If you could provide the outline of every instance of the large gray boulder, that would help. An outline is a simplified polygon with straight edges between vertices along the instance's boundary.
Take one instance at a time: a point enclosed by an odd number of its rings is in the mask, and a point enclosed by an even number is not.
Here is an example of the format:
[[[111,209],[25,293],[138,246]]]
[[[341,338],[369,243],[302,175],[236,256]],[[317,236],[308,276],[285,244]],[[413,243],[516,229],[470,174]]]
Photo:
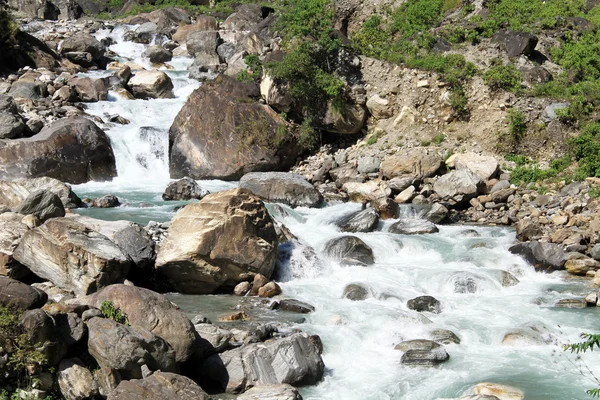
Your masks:
[[[277,255],[277,235],[272,221],[262,201],[245,189],[233,189],[228,191],[211,194],[205,197],[198,203],[188,205],[177,213],[171,222],[167,239],[160,247],[156,262],[156,267],[178,291],[186,293],[212,293],[218,290],[232,290],[237,283],[249,280],[258,273],[268,278],[272,275]]]
[[[94,317],[86,322],[88,329],[88,348],[90,353],[98,363],[99,367],[116,369],[124,379],[142,379],[142,366],[146,366],[150,371],[177,372],[174,349],[163,339],[141,327],[126,326],[110,319]]]
[[[131,262],[121,249],[105,236],[70,218],[55,218],[49,220],[44,224],[25,233],[19,245],[15,250],[13,255],[14,259],[26,266],[36,275],[50,281],[60,288],[72,291],[78,295],[85,295],[116,282],[122,282],[127,275]]]
[[[84,33],[79,32],[79,33],[66,39],[61,43],[60,50],[62,54],[74,52],[82,52],[89,53],[94,61],[99,61],[102,57],[104,53],[104,47],[101,42],[92,36]]]
[[[23,310],[28,309],[40,308],[46,303],[48,296],[42,291],[26,284],[4,276],[0,276],[0,305],[15,307]]]
[[[338,262],[343,265],[354,265],[365,266],[373,264],[375,262],[372,249],[358,237],[348,235],[335,238],[328,241],[324,247],[324,254],[328,257]]]
[[[431,222],[425,220],[415,219],[403,219],[389,226],[388,231],[392,233],[407,235],[426,234],[439,232],[439,230],[435,224]]]
[[[202,189],[196,181],[188,177],[183,178],[169,184],[162,195],[162,199],[167,201],[174,200],[186,200],[197,199],[199,200],[206,196],[209,192]]]
[[[186,43],[187,49],[190,55],[195,56],[202,54],[214,55],[218,57],[217,48],[221,40],[219,32],[215,31],[195,31],[187,34]]]
[[[256,4],[245,4],[238,7],[235,13],[231,14],[222,24],[222,28],[226,30],[237,31],[249,31],[255,28],[263,19],[263,12],[260,5]]]
[[[31,194],[40,190],[52,192],[59,197],[65,209],[67,208],[71,209],[81,206],[81,201],[77,195],[71,190],[71,186],[53,178],[45,177],[9,180],[0,180],[0,205],[12,209],[17,207]]]
[[[30,194],[14,211],[23,215],[32,215],[38,218],[42,222],[46,221],[47,219],[65,216],[65,210],[61,199],[54,193],[50,191],[40,190]]]
[[[204,372],[219,383],[227,392],[234,393],[242,392],[254,386],[281,384],[288,384],[296,386],[315,384],[322,379],[324,368],[324,363],[319,353],[319,349],[305,333],[297,333],[287,337],[248,345],[213,356],[206,361],[203,367]],[[224,366],[225,370],[213,369],[214,364]]]
[[[7,140],[0,140],[0,179],[31,178],[45,176],[75,184],[84,183],[91,180],[100,181],[109,180],[116,176],[116,164],[110,141],[104,132],[90,120],[83,118],[64,118],[47,126],[38,134],[30,138]]]
[[[191,322],[179,309],[164,296],[147,289],[120,284],[111,285],[92,295],[75,300],[79,303],[99,308],[103,301],[111,301],[115,307],[120,308],[126,315],[131,326],[135,328],[139,327],[149,331],[165,340],[174,349],[177,363],[185,361],[193,354],[197,335]]]
[[[257,196],[266,201],[270,202],[287,204],[292,207],[317,207],[323,200],[321,194],[302,176],[298,174],[286,172],[254,172],[244,175],[240,181],[239,187],[249,190]]]
[[[447,200],[452,204],[461,204],[469,201],[470,199],[475,197],[483,191],[485,186],[484,182],[479,176],[467,169],[457,170],[441,176],[434,184],[433,189],[443,200]]]
[[[339,226],[342,231],[347,232],[371,232],[376,229],[379,221],[379,213],[374,208],[368,208],[358,212],[352,213],[335,222],[337,226]]]
[[[174,88],[173,84],[169,76],[165,73],[161,71],[155,70],[145,71],[137,71],[130,79],[128,83],[134,96],[141,99],[153,99],[174,98],[173,88]]]
[[[4,111],[0,111],[0,139],[12,139],[20,136],[25,129],[25,125],[22,121],[19,116]]]
[[[95,102],[107,100],[108,96],[108,90],[103,79],[92,79],[88,77],[77,77],[70,80],[68,83],[76,93],[79,99],[83,102]]]
[[[159,371],[144,379],[130,380],[124,380],[108,395],[107,400],[164,400],[168,399],[187,400],[209,400],[208,395],[193,381],[186,377],[172,373]]]
[[[514,254],[518,254],[531,264],[538,270],[550,272],[563,269],[568,258],[561,245],[552,243],[533,241],[528,241],[530,242],[519,243],[509,248],[509,251]]]
[[[499,43],[504,49],[509,57],[518,57],[522,55],[527,56],[532,54],[538,42],[538,37],[530,33],[507,30],[502,29],[493,36],[493,41]]]

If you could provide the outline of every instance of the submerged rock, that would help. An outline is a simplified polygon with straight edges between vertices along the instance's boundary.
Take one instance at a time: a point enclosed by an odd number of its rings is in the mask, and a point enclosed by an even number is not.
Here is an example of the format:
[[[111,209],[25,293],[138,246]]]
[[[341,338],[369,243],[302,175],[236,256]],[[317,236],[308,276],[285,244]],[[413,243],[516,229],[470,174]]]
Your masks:
[[[376,229],[379,221],[379,215],[378,211],[372,208],[367,208],[367,209],[356,212],[342,218],[335,222],[343,232],[371,232]]]
[[[440,347],[430,350],[408,350],[402,355],[401,363],[410,366],[418,366],[431,367],[436,366],[444,362],[448,361],[450,357],[444,348]]]
[[[360,284],[350,284],[345,287],[342,297],[354,301],[361,301],[371,297],[371,292],[367,286]]]
[[[430,330],[429,335],[430,339],[436,342],[444,345],[448,345],[453,343],[460,344],[461,340],[455,333],[449,330],[445,329],[435,329],[431,331]]]
[[[169,184],[162,195],[162,199],[167,201],[174,200],[187,200],[196,199],[200,200],[210,193],[202,189],[196,181],[188,177],[183,178]]]
[[[420,296],[413,299],[407,301],[407,306],[408,308],[416,311],[423,312],[423,311],[435,313],[437,314],[441,312],[441,303],[435,298],[431,296]]]
[[[343,265],[354,265],[365,266],[373,264],[375,262],[372,249],[360,239],[354,236],[343,236],[329,240],[325,245],[324,250],[325,255],[330,258],[341,263]]]
[[[523,400],[525,397],[524,393],[519,389],[506,385],[499,384],[487,382],[483,382],[476,385],[473,389],[473,393],[477,395],[482,395],[495,396],[501,400]]]
[[[277,306],[274,308],[284,311],[300,313],[309,313],[315,311],[315,307],[307,303],[298,300],[292,299],[282,299],[277,302]]]
[[[416,219],[404,219],[395,223],[390,226],[388,231],[391,233],[410,235],[436,233],[440,230],[432,223],[428,221]]]

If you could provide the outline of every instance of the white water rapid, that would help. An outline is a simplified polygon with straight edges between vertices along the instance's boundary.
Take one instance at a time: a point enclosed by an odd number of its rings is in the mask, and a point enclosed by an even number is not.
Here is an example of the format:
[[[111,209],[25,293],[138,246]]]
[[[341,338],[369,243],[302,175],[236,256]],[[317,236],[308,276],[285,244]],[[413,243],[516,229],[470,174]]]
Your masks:
[[[513,229],[497,227],[440,226],[440,233],[414,236],[397,235],[385,232],[392,221],[381,223],[377,232],[356,235],[373,249],[376,263],[368,267],[343,267],[323,257],[323,247],[329,239],[342,235],[333,222],[347,213],[360,209],[360,205],[349,203],[318,209],[286,209],[287,213],[273,212],[275,218],[285,223],[298,238],[316,250],[321,262],[306,257],[302,246],[294,248],[291,262],[281,266],[279,273],[284,295],[313,304],[316,309],[299,328],[309,333],[320,335],[324,343],[325,379],[318,385],[301,389],[304,400],[423,400],[455,398],[468,394],[473,385],[483,381],[507,384],[524,390],[526,400],[556,400],[586,399],[585,390],[595,385],[577,370],[582,365],[574,357],[562,351],[561,344],[576,341],[581,331],[594,332],[598,330],[598,312],[596,308],[568,309],[553,307],[558,300],[583,296],[593,289],[587,282],[569,279],[564,273],[540,274],[506,249],[516,240]],[[104,219],[130,219],[143,224],[150,220],[167,221],[174,215],[174,202],[163,202],[160,196],[169,181],[167,159],[168,129],[189,94],[198,86],[198,82],[188,79],[185,70],[192,59],[178,58],[171,63],[176,69],[166,71],[174,79],[176,98],[169,100],[124,100],[111,93],[110,100],[90,105],[87,112],[103,117],[116,113],[132,121],[127,125],[105,126],[116,154],[118,177],[113,182],[84,184],[73,188],[78,195],[93,197],[109,193],[117,195],[125,205],[115,209],[87,209],[81,213]],[[394,349],[394,345],[404,340],[427,338],[431,329],[449,329],[461,338],[461,343],[446,345],[451,360],[435,368],[410,368],[400,364],[402,353]],[[123,41],[124,26],[98,33],[99,38],[110,36],[117,42],[109,48],[125,59],[148,66],[140,56],[145,46]],[[501,344],[505,332],[533,325],[549,343],[506,346]],[[420,313],[407,309],[406,301],[419,295],[432,295],[442,303],[442,313]],[[370,288],[371,296],[362,302],[342,299],[343,290],[348,283],[362,283]],[[200,184],[210,191],[224,190],[237,184],[211,181]],[[584,356],[591,370],[600,376],[598,353]],[[501,285],[506,276],[503,270],[512,273],[520,281],[509,288]],[[193,310],[193,297],[187,296],[186,311],[202,313],[201,306]],[[410,209],[406,209],[404,216],[416,216]]]

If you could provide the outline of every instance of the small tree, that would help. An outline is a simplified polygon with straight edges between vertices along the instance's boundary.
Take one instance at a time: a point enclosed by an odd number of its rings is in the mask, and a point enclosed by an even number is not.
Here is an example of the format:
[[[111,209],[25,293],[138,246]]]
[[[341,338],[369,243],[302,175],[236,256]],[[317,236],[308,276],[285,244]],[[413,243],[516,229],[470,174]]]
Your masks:
[[[595,334],[583,333],[579,336],[585,341],[578,343],[563,345],[563,350],[568,351],[575,354],[584,353],[588,351],[594,351],[594,348],[600,348],[600,334]],[[591,389],[587,389],[585,393],[594,398],[600,398],[600,380],[596,377],[585,363],[583,365],[586,369],[586,373],[582,370],[579,371],[591,380],[597,387]]]

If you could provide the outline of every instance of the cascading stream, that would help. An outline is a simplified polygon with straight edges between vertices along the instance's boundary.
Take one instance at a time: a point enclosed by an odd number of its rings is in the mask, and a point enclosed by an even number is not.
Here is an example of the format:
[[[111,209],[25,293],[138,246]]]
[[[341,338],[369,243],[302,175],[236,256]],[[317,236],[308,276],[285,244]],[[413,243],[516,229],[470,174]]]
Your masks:
[[[595,385],[579,374],[559,345],[577,340],[580,331],[597,331],[598,312],[596,308],[573,310],[554,308],[559,299],[583,296],[593,290],[588,283],[566,280],[563,273],[539,274],[518,257],[509,253],[508,248],[515,240],[514,231],[508,228],[488,227],[440,226],[440,233],[409,236],[387,233],[390,221],[382,222],[376,232],[355,234],[373,249],[376,264],[366,267],[343,267],[323,256],[324,245],[329,239],[342,235],[334,223],[338,218],[360,209],[360,205],[349,203],[318,209],[289,209],[283,214],[272,208],[273,217],[283,222],[304,244],[286,248],[292,255],[292,262],[281,266],[278,274],[285,295],[310,303],[317,308],[299,327],[306,332],[320,335],[324,343],[325,379],[320,385],[301,389],[304,399],[382,400],[387,399],[423,400],[460,397],[474,384],[484,381],[509,384],[525,391],[527,400],[568,399],[586,399],[585,390]],[[112,182],[94,182],[74,187],[79,196],[94,197],[109,193],[116,194],[125,205],[115,209],[87,209],[80,212],[101,219],[127,219],[142,223],[152,220],[167,221],[174,215],[173,206],[185,203],[165,202],[159,197],[169,181],[168,162],[168,129],[187,97],[199,84],[187,78],[186,69],[192,59],[178,58],[171,63],[176,69],[166,71],[174,81],[176,98],[167,100],[125,100],[112,93],[109,100],[90,105],[87,112],[102,117],[118,114],[130,120],[130,124],[105,127],[113,145],[119,176]],[[461,337],[461,344],[446,345],[451,360],[436,368],[410,368],[400,364],[402,353],[393,346],[404,340],[427,338],[428,333],[435,328],[449,329]],[[141,55],[146,46],[124,41],[123,36],[129,28],[118,26],[112,32],[99,31],[97,38],[110,37],[116,42],[109,48],[121,57],[148,67]],[[533,324],[550,343],[507,346],[501,344],[504,333]],[[442,304],[441,314],[418,313],[407,308],[406,301],[420,295],[434,295]],[[368,285],[372,296],[361,302],[341,298],[344,288],[349,282]],[[204,314],[199,298],[185,296],[184,310],[191,314]],[[200,184],[211,192],[236,187],[236,183],[204,181]],[[584,357],[593,371],[600,377],[600,367],[592,354]],[[518,278],[519,284],[508,287],[501,285],[507,279],[505,270]],[[405,218],[419,218],[421,211],[407,207],[401,215]],[[311,246],[317,251],[318,261],[305,246]],[[106,71],[90,73],[99,77]]]

